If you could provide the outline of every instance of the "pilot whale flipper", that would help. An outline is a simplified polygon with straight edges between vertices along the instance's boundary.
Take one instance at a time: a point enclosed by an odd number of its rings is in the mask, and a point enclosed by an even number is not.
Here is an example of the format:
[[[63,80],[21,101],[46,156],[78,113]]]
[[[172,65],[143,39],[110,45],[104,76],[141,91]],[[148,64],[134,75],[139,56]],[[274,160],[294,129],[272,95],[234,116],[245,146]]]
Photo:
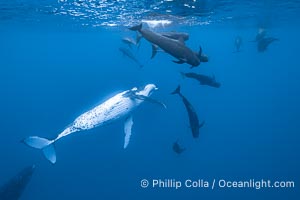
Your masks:
[[[177,61],[173,60],[174,63],[181,64],[186,63],[186,61],[182,59],[180,59]]]
[[[52,140],[36,136],[31,136],[23,140],[24,143],[30,147],[42,150],[43,153],[47,160],[54,164],[56,163],[56,155],[54,145],[60,139],[73,133],[91,129],[100,126],[111,123],[119,119],[123,118],[127,118],[125,125],[125,138],[124,149],[128,145],[131,133],[131,128],[133,123],[132,119],[128,118],[136,108],[146,100],[157,88],[154,84],[149,84],[144,87],[145,88],[139,89],[135,87],[117,94],[99,105],[77,117],[70,126],[69,126],[59,134]],[[142,96],[146,98],[131,98],[130,93],[134,94],[138,97]]]
[[[152,52],[151,59],[153,59],[157,53],[158,50],[158,46],[153,44],[152,45]]]

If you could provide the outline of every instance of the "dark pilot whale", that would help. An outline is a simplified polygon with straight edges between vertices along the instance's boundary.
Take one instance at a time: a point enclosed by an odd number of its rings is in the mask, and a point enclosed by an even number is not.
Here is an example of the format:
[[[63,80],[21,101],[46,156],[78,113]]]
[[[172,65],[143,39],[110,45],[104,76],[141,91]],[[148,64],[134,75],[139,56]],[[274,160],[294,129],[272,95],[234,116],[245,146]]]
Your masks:
[[[172,148],[175,153],[179,154],[183,153],[186,149],[182,147],[181,146],[178,141],[178,139],[175,143],[174,141]]]
[[[124,37],[123,39],[122,37],[122,42],[127,45],[128,45],[128,47],[132,48],[132,44],[133,46],[137,46],[137,44],[135,40],[129,37]]]
[[[185,73],[181,72],[181,74],[184,78],[185,77],[197,80],[201,85],[207,85],[213,87],[218,88],[222,85],[220,83],[216,81],[215,76],[212,76],[212,77],[200,74],[194,73],[190,72],[192,73]]]
[[[265,37],[258,41],[257,46],[257,50],[260,52],[266,51],[269,45],[275,41],[278,41],[279,39],[271,37]]]
[[[24,190],[31,179],[33,173],[35,169],[35,165],[33,165],[25,168],[12,178],[6,183],[2,186],[0,188],[0,200],[19,200]]]
[[[143,67],[143,63],[142,65],[141,63],[133,54],[129,49],[122,47],[119,48],[119,49],[123,54],[124,55],[131,59],[132,60],[141,68]]]
[[[188,113],[189,120],[191,129],[192,130],[192,134],[194,138],[198,138],[199,136],[199,129],[204,125],[205,121],[204,121],[200,124],[199,125],[199,120],[196,112],[194,108],[186,98],[181,94],[180,90],[180,86],[179,86],[170,94],[177,94],[181,97],[186,109]]]
[[[159,34],[163,35],[162,36],[177,40],[181,40],[185,41],[189,40],[189,34],[184,32],[180,32],[173,31],[169,32],[160,32]]]
[[[189,48],[186,46],[183,39],[176,40],[151,31],[146,29],[142,29],[142,24],[136,26],[129,28],[130,30],[137,31],[148,41],[153,44],[152,45],[153,50],[152,53],[152,59],[156,53],[157,49],[157,47],[161,48],[163,51],[169,54],[178,59],[177,61],[172,61],[179,64],[181,64],[186,63],[192,65],[190,66],[195,67],[199,65],[201,61],[200,62],[200,57],[202,53],[201,47],[199,52],[198,53],[194,52]]]
[[[259,27],[258,32],[255,38],[254,42],[257,42],[264,38],[265,38],[267,32],[266,31],[264,28],[260,28]]]
[[[132,112],[138,108],[143,102],[149,102],[158,104],[163,106],[164,104],[160,103],[155,100],[150,98],[151,94],[158,88],[153,84],[148,84],[144,87],[139,89],[136,87],[119,93],[100,104],[88,111],[83,113],[79,116],[67,127],[59,134],[53,139],[48,139],[36,136],[31,136],[24,139],[23,142],[30,147],[42,150],[45,158],[53,164],[56,163],[56,154],[54,146],[55,143],[62,138],[77,132],[88,130],[111,123],[119,119],[125,119],[124,128],[125,135],[124,142],[124,149],[128,146],[130,139],[133,122],[132,117]]]

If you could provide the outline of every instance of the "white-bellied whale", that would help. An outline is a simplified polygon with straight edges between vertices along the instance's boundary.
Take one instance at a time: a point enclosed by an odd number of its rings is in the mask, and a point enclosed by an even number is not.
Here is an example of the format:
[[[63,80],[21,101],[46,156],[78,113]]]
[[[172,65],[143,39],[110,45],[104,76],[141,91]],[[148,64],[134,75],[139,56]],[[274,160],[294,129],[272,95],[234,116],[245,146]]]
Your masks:
[[[200,62],[200,57],[202,53],[200,47],[200,51],[198,53],[194,52],[184,44],[184,40],[183,39],[177,40],[167,37],[164,36],[160,34],[147,29],[142,29],[142,24],[129,28],[130,30],[137,31],[148,41],[153,44],[152,45],[152,59],[156,53],[158,47],[160,48],[167,53],[178,59],[177,61],[172,61],[178,64],[182,64],[185,63],[189,64],[193,67],[199,66]]]
[[[113,122],[121,118],[126,119],[124,128],[125,134],[124,148],[126,148],[129,142],[131,133],[131,129],[133,122],[131,114],[139,105],[145,101],[154,102],[158,102],[148,97],[158,88],[153,84],[147,84],[143,89],[133,88],[117,94],[99,105],[77,117],[70,126],[69,126],[58,135],[55,139],[51,140],[43,138],[36,136],[31,136],[23,140],[24,143],[31,147],[42,150],[44,155],[52,164],[56,163],[56,155],[54,147],[54,143],[64,137],[76,132],[87,130]]]

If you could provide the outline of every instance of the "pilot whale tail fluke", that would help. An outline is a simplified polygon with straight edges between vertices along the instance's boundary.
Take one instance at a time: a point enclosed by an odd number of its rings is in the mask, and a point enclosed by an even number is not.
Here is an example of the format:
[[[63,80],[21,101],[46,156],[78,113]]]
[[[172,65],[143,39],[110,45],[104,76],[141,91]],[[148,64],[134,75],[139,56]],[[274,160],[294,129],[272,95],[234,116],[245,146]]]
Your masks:
[[[43,154],[48,161],[49,161],[53,164],[55,164],[56,160],[56,154],[55,150],[54,145],[55,140],[49,140],[45,138],[43,138],[36,136],[32,136],[25,138],[22,142],[29,146],[33,148],[42,150]]]

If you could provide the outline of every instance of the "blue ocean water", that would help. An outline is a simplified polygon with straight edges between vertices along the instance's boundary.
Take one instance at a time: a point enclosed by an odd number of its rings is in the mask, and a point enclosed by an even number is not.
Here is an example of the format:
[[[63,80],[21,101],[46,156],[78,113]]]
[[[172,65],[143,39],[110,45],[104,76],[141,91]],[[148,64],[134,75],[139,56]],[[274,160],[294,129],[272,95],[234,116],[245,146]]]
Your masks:
[[[36,164],[36,169],[21,198],[33,200],[68,199],[294,199],[299,199],[300,164],[299,160],[300,78],[299,58],[300,46],[300,2],[271,0],[259,1],[188,1],[166,1],[44,0],[0,0],[0,118],[1,128],[0,151],[0,186],[6,182],[26,166]],[[80,114],[92,108],[117,93],[135,87],[141,87],[153,82],[159,89],[152,97],[166,104],[167,109],[145,102],[133,113],[134,121],[132,138],[127,149],[123,149],[124,136],[122,119],[109,125],[78,133],[64,138],[56,143],[57,161],[55,165],[50,164],[39,151],[28,147],[20,142],[23,138],[34,135],[53,139]],[[151,45],[143,38],[139,48],[133,47],[132,52],[144,65],[142,69],[118,50],[126,45],[120,40],[124,37],[137,37],[127,28],[143,21],[145,27],[154,31],[180,31],[189,33],[190,38],[185,45],[198,52],[200,44],[210,61],[190,70],[190,65],[173,63],[174,58],[161,51],[151,60]],[[282,181],[295,181],[295,188],[210,188],[214,179],[233,181],[261,180]],[[200,130],[199,138],[193,139],[186,110],[180,98],[170,94],[180,83],[183,94],[194,107],[201,121],[205,119],[205,125]],[[151,187],[154,179],[182,181],[189,180],[203,180],[209,182],[210,187],[181,188],[165,187]],[[215,76],[221,84],[220,89],[201,85],[195,81],[181,76],[179,72],[192,72]],[[267,35],[280,39],[270,45],[266,51],[258,52],[254,40],[259,28],[265,28]],[[178,156],[171,148],[176,139],[187,150]],[[234,42],[238,35],[243,41],[240,52],[235,52]],[[146,178],[150,183],[149,187],[143,189],[140,182]],[[150,22],[163,22],[154,24]]]

